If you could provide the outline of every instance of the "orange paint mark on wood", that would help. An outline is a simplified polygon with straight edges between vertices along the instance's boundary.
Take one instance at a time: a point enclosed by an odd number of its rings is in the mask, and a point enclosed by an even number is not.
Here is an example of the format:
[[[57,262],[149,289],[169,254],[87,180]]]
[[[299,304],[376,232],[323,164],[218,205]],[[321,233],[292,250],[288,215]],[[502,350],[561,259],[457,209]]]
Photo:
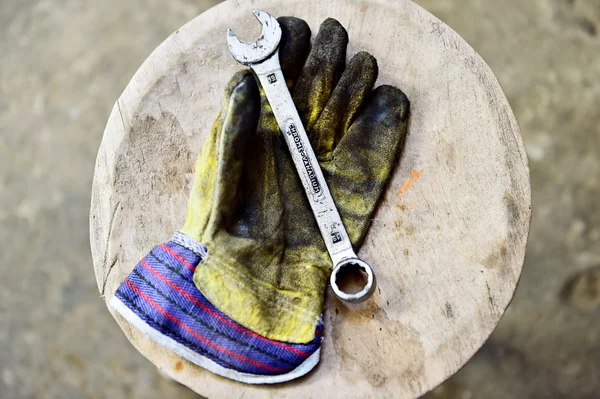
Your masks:
[[[423,169],[419,171],[414,170],[411,172],[411,176],[406,180],[398,190],[396,193],[396,196],[400,197],[401,200],[406,194],[413,186],[414,184],[420,177],[424,171]]]

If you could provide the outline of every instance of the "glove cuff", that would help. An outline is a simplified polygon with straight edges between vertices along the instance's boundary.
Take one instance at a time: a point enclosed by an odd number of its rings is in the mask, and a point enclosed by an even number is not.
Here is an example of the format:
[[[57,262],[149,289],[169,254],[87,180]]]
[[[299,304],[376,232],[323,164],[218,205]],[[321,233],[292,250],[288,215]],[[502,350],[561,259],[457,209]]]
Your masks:
[[[171,241],[154,247],[135,267],[133,271],[117,290],[109,305],[151,339],[164,346],[186,359],[216,374],[239,381],[253,384],[274,383],[288,381],[306,374],[318,363],[323,329],[321,323],[317,326],[314,340],[305,344],[295,344],[268,339],[240,325],[218,309],[195,287],[193,280],[194,272],[206,251],[203,246],[182,234],[176,234]]]

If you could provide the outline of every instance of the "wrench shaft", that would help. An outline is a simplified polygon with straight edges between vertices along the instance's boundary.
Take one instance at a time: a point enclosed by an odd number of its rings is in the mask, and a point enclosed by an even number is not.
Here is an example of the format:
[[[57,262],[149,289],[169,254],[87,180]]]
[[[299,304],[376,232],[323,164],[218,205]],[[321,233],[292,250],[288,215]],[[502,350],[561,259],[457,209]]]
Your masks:
[[[356,258],[352,245],[332,197],[313,149],[289,91],[279,63],[279,56],[277,52],[268,59],[258,64],[250,65],[258,77],[289,149],[296,168],[330,256],[334,266],[345,259]]]

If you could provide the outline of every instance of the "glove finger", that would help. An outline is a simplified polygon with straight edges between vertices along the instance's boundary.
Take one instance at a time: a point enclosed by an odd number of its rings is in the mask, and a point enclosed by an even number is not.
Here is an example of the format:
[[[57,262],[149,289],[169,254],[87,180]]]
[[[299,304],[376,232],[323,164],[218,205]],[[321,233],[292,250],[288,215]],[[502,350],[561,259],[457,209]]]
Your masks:
[[[356,120],[334,150],[331,161],[322,163],[324,173],[352,242],[358,247],[361,243],[376,205],[391,175],[403,147],[407,131],[409,111],[409,102],[403,91],[391,86],[380,86],[370,95]]]
[[[237,73],[228,86],[226,100],[220,115],[220,122],[215,133],[214,148],[212,156],[205,161],[209,168],[215,168],[215,178],[212,184],[214,188],[210,199],[211,205],[210,216],[204,240],[213,235],[217,228],[227,222],[237,208],[240,199],[238,185],[244,164],[244,155],[247,142],[255,134],[260,113],[260,97],[256,81],[250,72],[246,70]],[[211,181],[206,183],[211,186]]]
[[[280,43],[279,52],[280,62],[288,87],[293,88],[301,69],[305,62],[310,49],[310,45],[311,31],[307,23],[301,19],[293,17],[281,17],[277,18],[282,30],[282,38]]]
[[[323,22],[317,35],[311,52],[301,72],[295,87],[293,98],[303,123],[309,133],[326,105],[336,84],[344,70],[347,44],[348,44],[348,34],[341,24],[335,20],[330,18]]]
[[[230,232],[236,236],[257,239],[261,242],[273,242],[279,239],[279,234],[283,213],[283,208],[281,194],[277,180],[279,174],[275,157],[275,151],[274,146],[279,137],[268,130],[259,129],[254,137],[247,143],[245,163],[240,182],[240,197],[243,201],[235,218],[235,225],[231,226]]]
[[[349,128],[358,110],[371,91],[377,78],[378,68],[376,59],[368,53],[360,52],[352,58],[335,88],[332,95],[311,132],[311,142],[317,156],[321,159],[329,157],[337,144]]]

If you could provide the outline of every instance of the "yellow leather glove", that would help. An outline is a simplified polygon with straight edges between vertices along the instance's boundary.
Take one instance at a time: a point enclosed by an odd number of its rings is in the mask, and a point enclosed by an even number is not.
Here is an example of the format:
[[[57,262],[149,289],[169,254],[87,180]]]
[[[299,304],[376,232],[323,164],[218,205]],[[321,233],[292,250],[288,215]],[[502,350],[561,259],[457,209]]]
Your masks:
[[[269,339],[291,343],[307,343],[314,339],[322,311],[326,284],[332,265],[284,140],[267,101],[250,72],[244,71],[235,75],[228,87],[223,108],[206,141],[196,164],[195,179],[189,202],[187,219],[181,233],[204,246],[208,251],[195,269],[194,282],[203,295],[221,312],[253,332]],[[346,66],[347,31],[336,21],[330,18],[323,23],[311,49],[309,28],[304,21],[294,18],[279,18],[283,33],[279,54],[283,72],[353,246],[358,250],[374,211],[396,164],[406,135],[409,103],[402,91],[388,85],[373,90],[378,71],[376,60],[365,52],[357,53]]]

